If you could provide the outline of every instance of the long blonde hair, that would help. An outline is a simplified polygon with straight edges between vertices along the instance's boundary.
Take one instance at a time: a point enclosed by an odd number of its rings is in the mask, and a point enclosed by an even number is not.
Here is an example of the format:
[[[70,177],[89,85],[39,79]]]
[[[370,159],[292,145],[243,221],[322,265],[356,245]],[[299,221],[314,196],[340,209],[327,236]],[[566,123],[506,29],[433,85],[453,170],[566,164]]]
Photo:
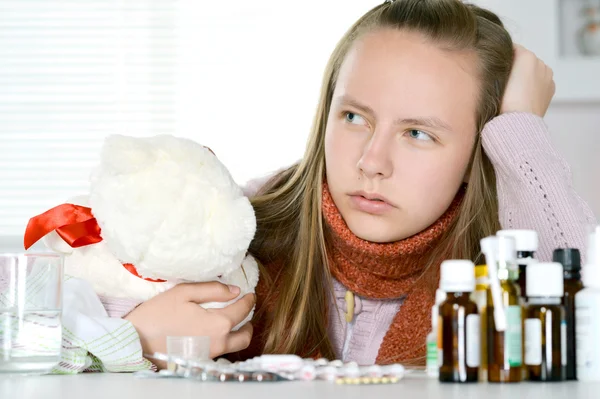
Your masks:
[[[338,43],[330,58],[325,71],[316,114],[303,160],[271,179],[252,200],[258,222],[256,235],[249,250],[263,263],[279,263],[280,280],[277,287],[272,287],[278,294],[274,312],[268,315],[264,353],[300,353],[307,355],[316,353],[329,358],[335,357],[331,343],[328,339],[324,315],[331,289],[331,278],[327,265],[327,255],[321,208],[321,200],[325,163],[324,140],[327,119],[340,67],[353,42],[366,33],[383,28],[394,28],[419,32],[447,51],[466,50],[476,52],[479,62],[478,68],[481,93],[477,113],[477,127],[479,133],[487,122],[499,113],[501,99],[512,67],[513,49],[511,38],[496,15],[477,6],[464,4],[458,0],[397,0],[376,6],[357,21]],[[499,230],[497,197],[494,170],[483,149],[478,135],[472,154],[468,184],[459,215],[442,242],[430,255],[429,264],[436,265],[448,254],[453,258],[478,260],[480,239]]]

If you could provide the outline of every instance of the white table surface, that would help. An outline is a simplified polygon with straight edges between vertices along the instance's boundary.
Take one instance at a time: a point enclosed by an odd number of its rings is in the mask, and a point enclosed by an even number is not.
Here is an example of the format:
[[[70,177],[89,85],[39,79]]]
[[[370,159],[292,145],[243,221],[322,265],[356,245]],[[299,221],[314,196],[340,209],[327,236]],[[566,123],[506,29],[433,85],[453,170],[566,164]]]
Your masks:
[[[249,383],[206,383],[177,379],[139,379],[130,374],[110,374],[106,373],[65,376],[7,377],[0,375],[0,399],[27,399],[32,398],[55,399],[86,399],[107,398],[180,399],[191,398],[224,399],[236,397],[242,399],[268,399],[281,397],[287,399],[304,398],[411,399],[416,398],[439,399],[486,399],[503,398],[552,399],[556,398],[577,399],[600,399],[600,383],[567,382],[557,383],[523,383],[507,385],[491,385],[486,383],[470,384],[441,384],[435,380],[428,380],[423,378],[407,377],[398,384],[384,385],[365,385],[361,386],[341,385],[323,381],[305,382]]]

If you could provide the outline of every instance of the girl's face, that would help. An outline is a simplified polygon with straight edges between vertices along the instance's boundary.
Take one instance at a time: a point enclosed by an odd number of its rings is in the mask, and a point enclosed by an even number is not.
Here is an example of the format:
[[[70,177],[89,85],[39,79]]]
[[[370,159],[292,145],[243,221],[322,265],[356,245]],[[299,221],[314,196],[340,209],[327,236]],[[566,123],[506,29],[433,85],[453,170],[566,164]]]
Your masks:
[[[479,90],[476,74],[477,59],[474,53],[443,50],[418,33],[389,29],[372,32],[356,42],[341,66],[328,117],[325,140],[326,173],[329,189],[336,205],[351,231],[360,238],[374,242],[390,242],[403,239],[420,232],[435,222],[448,208],[466,177],[467,170],[476,136],[476,112]]]

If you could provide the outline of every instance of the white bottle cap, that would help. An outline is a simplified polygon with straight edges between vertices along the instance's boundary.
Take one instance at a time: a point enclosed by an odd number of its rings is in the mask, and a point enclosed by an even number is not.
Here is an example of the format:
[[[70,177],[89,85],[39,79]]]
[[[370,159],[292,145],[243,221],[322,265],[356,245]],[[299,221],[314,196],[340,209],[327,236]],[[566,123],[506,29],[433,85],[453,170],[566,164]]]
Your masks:
[[[523,252],[533,252],[537,251],[539,246],[538,235],[535,230],[519,230],[515,229],[513,230],[501,230],[497,232],[497,236],[506,236],[513,237],[516,242],[516,251]]]
[[[465,292],[472,292],[475,288],[476,281],[475,283],[474,262],[467,260],[447,260],[441,263],[441,270],[440,289],[446,293]]]
[[[588,234],[588,243],[586,261],[582,268],[581,273],[583,285],[586,287],[600,289],[600,225],[598,225]]]
[[[563,272],[562,264],[555,262],[549,263],[533,263],[527,266],[526,273],[526,291],[528,297],[562,297],[564,293]]]

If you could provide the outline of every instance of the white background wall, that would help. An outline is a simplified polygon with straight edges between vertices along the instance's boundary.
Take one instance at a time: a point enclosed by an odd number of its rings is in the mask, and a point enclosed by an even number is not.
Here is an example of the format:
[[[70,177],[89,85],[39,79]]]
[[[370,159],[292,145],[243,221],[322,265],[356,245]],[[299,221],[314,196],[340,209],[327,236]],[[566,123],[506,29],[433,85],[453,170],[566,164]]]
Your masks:
[[[600,103],[558,103],[551,106],[545,119],[550,129],[552,137],[554,143],[570,164],[573,175],[574,187],[585,200],[589,203],[596,215],[600,220]]]

